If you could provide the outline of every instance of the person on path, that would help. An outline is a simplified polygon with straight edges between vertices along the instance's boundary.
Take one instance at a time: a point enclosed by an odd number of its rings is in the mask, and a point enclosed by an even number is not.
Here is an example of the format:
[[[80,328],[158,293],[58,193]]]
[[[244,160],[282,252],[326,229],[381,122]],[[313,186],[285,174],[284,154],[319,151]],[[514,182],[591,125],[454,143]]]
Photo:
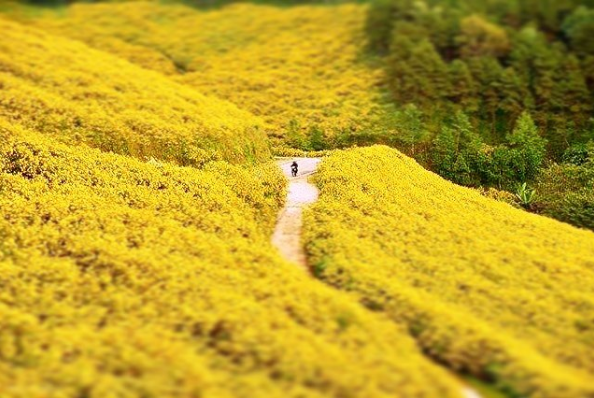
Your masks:
[[[298,165],[296,161],[294,161],[291,165],[291,167],[292,177],[296,177],[298,172]]]

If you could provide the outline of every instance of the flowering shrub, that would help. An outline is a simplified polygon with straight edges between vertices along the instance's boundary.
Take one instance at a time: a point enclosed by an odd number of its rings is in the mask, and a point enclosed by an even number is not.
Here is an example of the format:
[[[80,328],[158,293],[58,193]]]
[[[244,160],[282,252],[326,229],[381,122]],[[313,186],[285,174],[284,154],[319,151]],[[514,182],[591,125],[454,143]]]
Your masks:
[[[180,164],[200,166],[212,160],[226,160],[234,163],[262,161],[270,157],[263,121],[227,102],[205,96],[188,87],[175,83],[158,73],[142,69],[115,57],[89,48],[83,44],[50,35],[0,18],[0,29],[3,33],[0,37],[0,115],[68,143],[82,142],[107,151],[140,157],[149,156],[176,162]]]
[[[456,384],[448,375],[428,362],[401,329],[364,309],[348,297],[314,281],[295,266],[282,261],[269,242],[271,223],[283,202],[286,182],[280,170],[269,163],[247,170],[221,162],[211,162],[201,170],[174,166],[154,159],[145,162],[80,146],[66,146],[0,118],[0,394],[3,398],[94,397],[459,397]]]
[[[348,291],[368,307],[386,314],[397,323],[405,326],[429,355],[457,370],[470,373],[491,382],[512,396],[549,397],[594,397],[594,389],[591,382],[594,373],[594,326],[592,322],[594,274],[594,234],[547,218],[526,213],[507,204],[488,199],[473,190],[454,185],[423,169],[411,159],[388,147],[373,147],[333,153],[322,161],[315,179],[322,194],[304,220],[307,250],[317,275],[330,284]]]

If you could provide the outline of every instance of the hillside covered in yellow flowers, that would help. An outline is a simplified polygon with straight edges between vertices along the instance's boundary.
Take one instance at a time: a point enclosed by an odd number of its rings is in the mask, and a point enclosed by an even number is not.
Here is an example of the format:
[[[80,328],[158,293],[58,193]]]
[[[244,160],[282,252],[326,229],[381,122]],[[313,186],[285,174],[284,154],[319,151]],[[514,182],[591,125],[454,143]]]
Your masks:
[[[124,2],[117,4],[76,4],[66,10],[36,16],[31,23],[53,33],[85,42],[91,46],[110,52],[146,68],[158,71],[201,92],[225,99],[261,117],[273,127],[272,136],[286,139],[289,133],[298,141],[316,128],[330,137],[355,134],[378,127],[386,116],[380,100],[380,92],[375,88],[380,82],[381,70],[359,61],[364,44],[365,6],[352,4],[333,7],[305,6],[286,8],[248,4],[236,4],[216,10],[198,11],[185,5],[166,5],[155,2]]]
[[[398,135],[400,126],[385,98],[383,70],[364,56],[367,4],[276,6],[245,3],[205,9],[173,2],[127,1],[40,7],[6,1],[0,9],[0,398],[310,398],[462,398],[466,380],[479,380],[497,398],[594,398],[594,234],[487,198],[429,172],[398,150],[383,146],[327,151],[311,181],[319,188],[320,200],[305,212],[303,243],[311,276],[283,258],[271,242],[273,228],[291,187],[272,157],[279,150],[343,148],[380,131]]]
[[[456,369],[488,380],[512,396],[593,397],[594,362],[591,353],[594,342],[594,328],[592,313],[594,306],[594,234],[547,218],[528,214],[507,204],[485,198],[475,191],[455,185],[423,169],[413,160],[390,148],[377,146],[337,153],[323,162],[315,180],[321,191],[320,199],[311,210],[305,223],[306,246],[313,269],[320,278],[333,286],[347,291],[371,309],[385,314],[399,324],[405,325],[428,355]]]
[[[402,328],[372,314],[345,295],[315,281],[277,255],[269,243],[271,224],[283,200],[285,181],[273,165],[262,165],[248,170],[217,161],[200,170],[155,162],[148,163],[83,147],[69,147],[3,121],[0,125],[0,237],[0,396],[5,397],[107,397],[283,397],[362,396],[375,397],[456,396],[456,385],[450,377],[424,358]]]
[[[161,74],[137,67],[112,55],[94,50],[81,43],[54,36],[43,31],[0,18],[0,28],[3,33],[0,38],[0,115],[68,143],[83,143],[108,151],[139,157],[153,157],[173,161],[185,165],[200,165],[208,161],[221,159],[236,163],[266,159],[270,154],[266,138],[264,121],[226,101],[204,95],[197,91],[174,82]]]

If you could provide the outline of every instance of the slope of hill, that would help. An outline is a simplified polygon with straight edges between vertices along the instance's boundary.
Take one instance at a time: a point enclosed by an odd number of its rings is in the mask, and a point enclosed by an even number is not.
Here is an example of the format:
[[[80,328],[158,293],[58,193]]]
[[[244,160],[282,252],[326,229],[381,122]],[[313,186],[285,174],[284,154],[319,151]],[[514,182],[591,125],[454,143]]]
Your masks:
[[[366,9],[364,5],[278,7],[238,4],[211,11],[200,11],[179,5],[164,5],[153,2],[127,2],[120,4],[77,4],[55,14],[49,14],[34,23],[55,33],[80,40],[150,68],[170,74],[174,64],[180,76],[178,80],[209,94],[226,99],[262,117],[274,127],[276,135],[285,138],[288,130],[298,139],[318,128],[335,139],[338,133],[347,136],[385,127],[379,122],[384,114],[376,85],[380,78],[378,71],[358,61],[365,41],[363,30]],[[147,49],[146,58],[139,58],[139,46]],[[161,54],[172,62],[165,64],[154,53]]]
[[[581,398],[594,396],[591,380],[594,373],[594,325],[592,315],[594,307],[594,234],[553,220],[525,213],[506,204],[485,198],[472,190],[454,185],[427,171],[396,151],[382,146],[336,153],[322,163],[316,181],[321,190],[320,199],[305,220],[307,247],[317,274],[331,285],[350,291],[371,309],[384,312],[397,322],[406,325],[426,352],[449,366],[493,382],[512,396]]]
[[[364,309],[345,295],[322,285],[280,259],[269,243],[271,224],[283,198],[285,182],[279,170],[271,163],[249,170],[214,161],[201,170],[177,167],[153,161],[149,163],[84,147],[69,147],[0,119],[0,340],[0,396],[5,397],[298,397],[457,397],[457,384],[423,357],[403,330]]]
[[[184,165],[200,165],[209,160],[224,159],[232,162],[259,161],[269,158],[270,154],[262,120],[228,102],[205,96],[192,89],[176,83],[155,72],[142,69],[116,57],[90,48],[80,43],[52,35],[0,18],[0,95],[0,115],[69,143],[82,142],[104,150],[141,157],[148,156],[175,161]]]
[[[305,215],[305,240],[314,273],[328,285],[312,279],[281,259],[268,240],[288,186],[281,172],[270,163],[269,136],[313,149],[352,143],[353,137],[387,130],[388,116],[379,96],[380,72],[360,61],[365,5],[277,7],[242,4],[206,11],[157,2],[127,2],[115,4],[80,4],[23,19],[22,24],[0,17],[0,363],[0,396],[9,398],[84,397],[215,397],[459,398],[460,384],[430,360],[494,384],[510,398],[594,398],[594,317],[594,234],[523,212],[441,179],[393,149],[375,147],[334,153],[323,162],[316,180],[322,199]]]

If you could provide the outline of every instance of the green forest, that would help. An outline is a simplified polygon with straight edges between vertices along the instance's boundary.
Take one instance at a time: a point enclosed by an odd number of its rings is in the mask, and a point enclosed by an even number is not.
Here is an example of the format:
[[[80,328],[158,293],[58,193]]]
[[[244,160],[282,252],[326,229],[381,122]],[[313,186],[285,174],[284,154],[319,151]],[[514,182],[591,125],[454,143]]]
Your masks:
[[[592,117],[594,81],[594,1],[582,0],[529,1],[509,0],[380,0],[372,4],[367,19],[368,51],[381,59],[386,71],[385,94],[398,108],[394,118],[400,134],[389,138],[392,144],[404,150],[425,166],[456,183],[476,187],[492,187],[514,192],[524,207],[583,227],[594,228],[594,121]]]

